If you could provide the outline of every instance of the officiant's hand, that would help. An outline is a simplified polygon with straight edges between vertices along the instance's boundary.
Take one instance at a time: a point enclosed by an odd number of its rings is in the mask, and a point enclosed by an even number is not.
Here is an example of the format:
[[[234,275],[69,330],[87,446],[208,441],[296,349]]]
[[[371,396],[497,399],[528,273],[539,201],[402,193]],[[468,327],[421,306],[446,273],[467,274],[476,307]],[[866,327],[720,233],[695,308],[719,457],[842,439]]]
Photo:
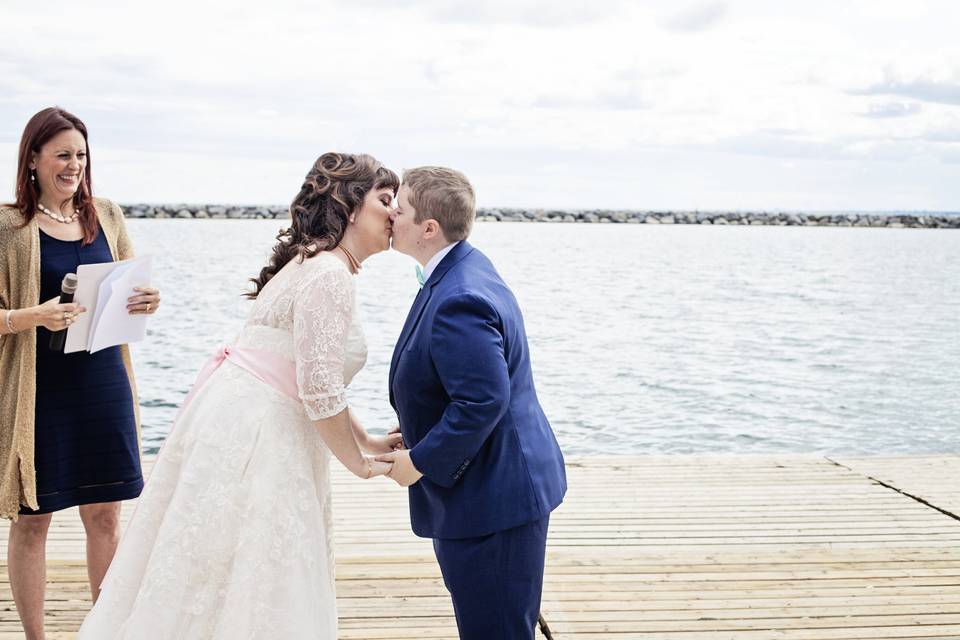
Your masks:
[[[42,326],[50,331],[59,331],[68,328],[74,321],[77,315],[86,311],[86,308],[74,303],[59,304],[59,296],[29,310],[33,326]]]
[[[395,481],[401,486],[406,487],[413,485],[421,479],[423,475],[415,467],[411,459],[409,450],[402,450],[380,455],[376,457],[376,461],[393,463],[393,467],[386,475]]]
[[[131,315],[151,315],[155,313],[160,304],[160,294],[158,290],[153,288],[144,286],[145,287],[135,287],[134,290],[137,294],[128,298],[128,302],[127,309]]]

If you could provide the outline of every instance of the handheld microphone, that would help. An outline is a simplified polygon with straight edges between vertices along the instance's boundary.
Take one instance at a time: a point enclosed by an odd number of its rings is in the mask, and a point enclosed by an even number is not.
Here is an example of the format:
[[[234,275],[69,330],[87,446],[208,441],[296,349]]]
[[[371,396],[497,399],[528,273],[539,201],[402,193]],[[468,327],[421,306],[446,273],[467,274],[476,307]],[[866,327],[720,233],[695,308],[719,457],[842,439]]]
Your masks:
[[[73,273],[69,273],[63,278],[59,303],[64,304],[73,302],[78,280],[77,275]],[[53,351],[62,351],[63,349],[67,330],[63,329],[52,333],[50,338],[49,349]]]

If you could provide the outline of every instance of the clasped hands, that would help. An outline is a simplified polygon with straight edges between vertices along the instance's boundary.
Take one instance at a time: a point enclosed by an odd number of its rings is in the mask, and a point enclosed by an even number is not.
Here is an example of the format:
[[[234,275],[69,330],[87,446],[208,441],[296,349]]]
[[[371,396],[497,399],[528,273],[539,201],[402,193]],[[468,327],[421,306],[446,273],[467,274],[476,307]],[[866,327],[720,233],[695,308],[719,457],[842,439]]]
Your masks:
[[[399,485],[405,487],[415,484],[423,476],[412,463],[409,450],[405,448],[399,427],[396,427],[385,436],[369,436],[364,448],[372,453],[377,453],[373,465],[388,465],[382,474],[394,480]]]

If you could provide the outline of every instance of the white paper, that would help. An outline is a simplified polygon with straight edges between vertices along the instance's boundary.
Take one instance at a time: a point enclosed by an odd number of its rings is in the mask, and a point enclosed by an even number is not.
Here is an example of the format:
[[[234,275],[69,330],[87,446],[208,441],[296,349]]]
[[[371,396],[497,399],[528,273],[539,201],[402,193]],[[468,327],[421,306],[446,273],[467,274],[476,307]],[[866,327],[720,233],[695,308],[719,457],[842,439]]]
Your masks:
[[[88,336],[86,349],[90,350],[93,343],[95,334],[105,307],[110,299],[112,292],[112,283],[121,275],[128,270],[130,265],[126,263],[116,263],[114,267],[107,272],[105,276],[101,279],[96,294],[96,307],[87,307],[87,313],[91,315],[91,326],[93,329]]]
[[[67,332],[64,353],[86,350],[92,353],[108,347],[142,340],[146,335],[147,315],[131,315],[127,309],[127,299],[135,294],[133,287],[148,285],[151,281],[152,271],[152,257],[144,256],[120,262],[80,265],[77,271],[78,286],[74,301],[88,310],[78,316]]]
[[[65,342],[64,353],[69,353],[87,350],[91,327],[94,313],[97,307],[98,292],[100,283],[119,263],[113,262],[83,265],[78,268],[78,285],[74,298],[74,302],[86,308],[86,312],[78,315],[72,325],[68,328]]]

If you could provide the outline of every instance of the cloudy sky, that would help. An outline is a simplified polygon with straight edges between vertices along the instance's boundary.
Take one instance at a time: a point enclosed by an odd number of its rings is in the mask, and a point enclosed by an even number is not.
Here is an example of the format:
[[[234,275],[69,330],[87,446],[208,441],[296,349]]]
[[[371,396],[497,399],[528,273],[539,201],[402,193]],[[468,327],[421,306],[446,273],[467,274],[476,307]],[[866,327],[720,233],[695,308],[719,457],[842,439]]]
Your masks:
[[[167,0],[150,3],[102,1],[0,2],[0,194],[11,198],[19,137],[30,115],[54,103],[78,114],[89,126],[96,192],[121,202],[285,203],[290,200],[314,158],[326,149],[369,152],[397,170],[422,164],[444,164],[462,169],[474,180],[482,206],[727,209],[960,209],[960,4],[954,0],[807,0],[803,2],[731,1],[509,0],[458,2],[435,0],[276,0],[254,3]]]

